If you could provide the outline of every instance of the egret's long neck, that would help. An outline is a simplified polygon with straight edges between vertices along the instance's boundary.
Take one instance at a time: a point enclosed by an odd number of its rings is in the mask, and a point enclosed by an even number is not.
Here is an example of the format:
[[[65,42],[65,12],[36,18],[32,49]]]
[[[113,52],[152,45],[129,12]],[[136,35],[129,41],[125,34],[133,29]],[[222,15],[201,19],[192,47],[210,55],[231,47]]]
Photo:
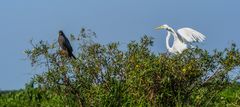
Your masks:
[[[173,28],[169,27],[170,30],[171,28],[171,33],[169,30],[168,32],[173,35],[174,39],[174,40],[178,39],[177,33],[175,32]]]
[[[169,42],[171,34],[171,32],[169,31],[167,31],[166,44],[166,46],[168,50],[172,50],[172,47],[170,47]]]
[[[178,41],[178,37],[176,33],[173,29],[174,28],[168,27],[168,29],[171,29],[167,31],[166,44],[166,46],[169,51],[173,51],[173,45],[171,48],[169,44],[170,36],[172,35],[174,37],[174,41],[173,39],[174,43],[177,39]]]

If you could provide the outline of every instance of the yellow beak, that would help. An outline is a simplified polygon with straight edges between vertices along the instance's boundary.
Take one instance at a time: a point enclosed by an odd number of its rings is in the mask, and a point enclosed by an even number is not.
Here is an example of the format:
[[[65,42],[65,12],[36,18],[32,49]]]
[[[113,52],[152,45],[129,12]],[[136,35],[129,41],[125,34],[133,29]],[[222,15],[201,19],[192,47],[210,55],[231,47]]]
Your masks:
[[[156,27],[155,30],[160,30],[164,28],[163,26],[158,26],[160,27]]]

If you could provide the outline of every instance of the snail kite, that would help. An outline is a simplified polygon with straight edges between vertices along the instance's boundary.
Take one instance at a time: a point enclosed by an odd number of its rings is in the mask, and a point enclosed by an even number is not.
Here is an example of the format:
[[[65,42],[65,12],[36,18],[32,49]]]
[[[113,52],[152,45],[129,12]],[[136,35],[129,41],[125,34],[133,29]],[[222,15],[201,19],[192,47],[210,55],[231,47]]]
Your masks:
[[[75,56],[74,56],[72,52],[73,52],[72,46],[71,45],[68,39],[65,35],[61,29],[59,32],[58,42],[60,46],[63,51],[67,52],[67,55],[71,58],[77,59],[76,58]]]

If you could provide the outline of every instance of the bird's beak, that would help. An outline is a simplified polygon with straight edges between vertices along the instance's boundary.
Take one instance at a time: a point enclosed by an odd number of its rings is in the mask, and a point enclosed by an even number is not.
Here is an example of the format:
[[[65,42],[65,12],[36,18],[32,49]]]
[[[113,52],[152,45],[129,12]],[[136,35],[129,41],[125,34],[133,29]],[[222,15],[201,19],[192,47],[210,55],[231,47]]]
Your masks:
[[[156,27],[155,30],[160,30],[164,28],[163,26],[158,26],[160,27]]]

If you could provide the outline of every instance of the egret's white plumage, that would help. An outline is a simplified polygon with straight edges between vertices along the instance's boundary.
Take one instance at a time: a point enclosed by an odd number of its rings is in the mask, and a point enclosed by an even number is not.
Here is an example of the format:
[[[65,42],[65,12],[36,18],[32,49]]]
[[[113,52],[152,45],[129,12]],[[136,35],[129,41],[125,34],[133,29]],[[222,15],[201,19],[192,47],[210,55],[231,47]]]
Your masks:
[[[165,24],[161,26],[156,28],[157,29],[163,29],[167,30],[166,45],[167,48],[169,52],[177,54],[175,53],[182,53],[182,51],[183,51],[188,48],[188,47],[187,43],[196,42],[201,42],[205,40],[206,36],[205,36],[199,32],[190,28],[182,28],[176,31],[178,32],[175,32],[172,28]],[[171,34],[174,38],[172,47],[169,46],[169,41]]]

